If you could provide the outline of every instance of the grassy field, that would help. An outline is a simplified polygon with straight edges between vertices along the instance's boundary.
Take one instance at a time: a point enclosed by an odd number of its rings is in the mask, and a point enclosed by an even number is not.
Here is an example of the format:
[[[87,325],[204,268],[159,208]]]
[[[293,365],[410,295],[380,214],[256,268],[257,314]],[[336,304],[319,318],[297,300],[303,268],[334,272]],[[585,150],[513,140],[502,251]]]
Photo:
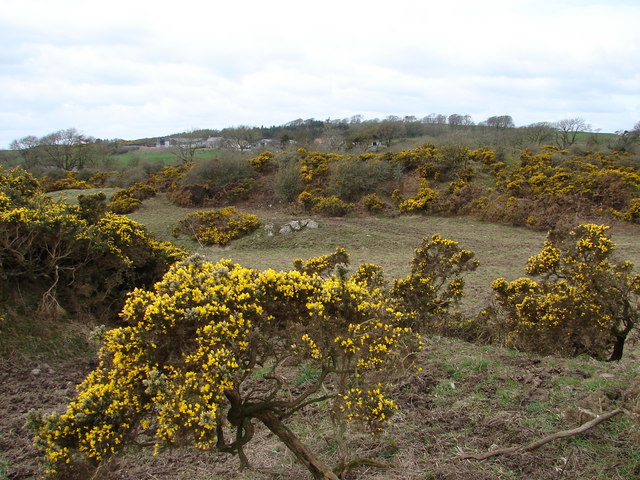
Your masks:
[[[161,149],[155,148],[143,148],[127,153],[114,155],[110,157],[118,166],[134,166],[138,164],[145,163],[149,164],[160,163],[167,165],[173,165],[180,162],[170,147]],[[220,151],[215,149],[198,149],[193,157],[196,159],[203,159],[210,158]]]
[[[538,449],[480,461],[464,457],[501,448],[527,444],[558,431],[573,428],[619,406],[627,406],[639,394],[630,389],[640,374],[640,343],[631,342],[621,363],[605,363],[582,357],[571,359],[524,354],[496,346],[476,345],[454,339],[430,337],[418,361],[424,371],[408,376],[392,395],[400,409],[385,432],[375,437],[355,429],[347,436],[352,457],[367,457],[385,464],[386,468],[363,467],[345,476],[344,480],[479,480],[640,479],[640,430],[629,415],[621,414],[586,433],[551,442]],[[268,236],[263,228],[227,247],[203,247],[184,237],[176,239],[170,234],[178,219],[195,209],[178,208],[160,195],[147,201],[129,217],[144,224],[162,240],[171,240],[212,260],[226,257],[249,268],[291,269],[293,260],[326,254],[342,246],[350,253],[352,266],[364,262],[382,265],[388,279],[407,275],[413,251],[423,239],[437,233],[459,242],[462,247],[474,251],[480,263],[478,270],[468,275],[464,309],[472,313],[483,307],[491,296],[490,283],[500,275],[511,280],[523,275],[526,259],[540,250],[546,234],[525,229],[479,222],[469,218],[407,217],[314,218],[320,226],[286,235]],[[24,428],[24,417],[31,408],[60,411],[74,395],[74,386],[92,369],[95,345],[87,341],[72,350],[49,348],[38,353],[38,337],[27,338],[29,355],[8,355],[0,359],[0,403],[5,411],[0,417],[0,478],[37,479],[37,455]],[[264,429],[258,428],[251,448],[247,450],[252,469],[239,471],[237,459],[223,454],[186,449],[170,449],[156,456],[137,447],[107,463],[95,478],[127,480],[294,480],[310,478],[284,446]],[[329,420],[310,409],[290,422],[289,427],[330,465],[337,459],[334,432]],[[640,265],[640,245],[637,228],[617,227],[611,230],[620,257]],[[257,214],[263,224],[272,223],[276,233],[285,222],[309,217],[280,209],[239,209]],[[51,321],[38,326],[37,331],[64,335],[64,330]],[[64,326],[78,337],[87,326]],[[72,202],[78,191],[59,193]],[[303,380],[303,372],[291,371]]]
[[[203,247],[184,237],[176,239],[170,234],[178,219],[195,210],[177,207],[169,202],[163,195],[144,201],[142,209],[129,215],[133,219],[144,224],[160,239],[173,241],[183,247],[201,253],[211,260],[227,258],[246,267],[261,269],[291,269],[295,258],[308,258],[328,254],[340,247],[345,248],[350,255],[351,264],[372,263],[382,266],[387,278],[397,278],[408,274],[413,252],[420,244],[423,238],[438,234],[459,242],[461,247],[473,251],[480,262],[480,267],[467,275],[466,299],[463,304],[466,310],[481,308],[491,295],[490,283],[501,276],[510,281],[523,276],[527,259],[541,250],[546,233],[510,226],[493,224],[462,217],[404,216],[392,218],[387,217],[315,218],[319,225],[318,229],[307,229],[285,235],[268,236],[263,228],[225,247]],[[613,228],[612,233],[620,257],[640,266],[640,246],[636,229]],[[243,209],[247,213],[255,213],[263,224],[273,224],[275,233],[284,224],[292,220],[301,220],[308,217],[276,209]]]
[[[258,215],[262,225],[273,224],[275,235],[269,237],[263,228],[224,247],[212,246],[204,247],[184,236],[174,237],[172,233],[178,221],[198,208],[182,208],[171,203],[163,193],[144,201],[142,207],[128,217],[147,226],[159,240],[170,241],[191,251],[203,254],[211,261],[226,258],[249,268],[284,270],[292,268],[294,259],[314,257],[331,253],[337,248],[345,248],[350,255],[351,264],[372,263],[382,266],[388,280],[408,275],[414,249],[418,247],[423,239],[438,234],[458,242],[461,247],[473,251],[480,262],[480,267],[466,276],[466,296],[462,304],[466,311],[480,310],[492,295],[490,283],[501,276],[511,281],[524,275],[524,268],[529,257],[539,252],[545,239],[546,233],[517,227],[482,222],[466,217],[407,216],[392,217],[350,217],[336,218],[314,217],[319,225],[318,229],[306,229],[285,235],[278,234],[279,227],[290,221],[309,218],[303,214],[289,212],[276,208],[238,208],[242,211]],[[617,247],[618,258],[633,262],[640,270],[640,245],[637,226],[614,226],[610,232]],[[101,191],[109,197],[118,189],[112,188],[85,190],[68,190],[49,193],[53,197],[76,205],[78,193],[87,195]]]

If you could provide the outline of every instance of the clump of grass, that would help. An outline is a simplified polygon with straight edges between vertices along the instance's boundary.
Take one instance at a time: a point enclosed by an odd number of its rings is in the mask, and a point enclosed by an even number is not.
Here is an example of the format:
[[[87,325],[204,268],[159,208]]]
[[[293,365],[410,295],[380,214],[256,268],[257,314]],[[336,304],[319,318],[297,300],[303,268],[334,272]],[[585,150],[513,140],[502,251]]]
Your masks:
[[[305,383],[312,382],[316,381],[320,376],[321,370],[309,363],[304,363],[301,367],[295,379],[295,385],[301,385]]]
[[[64,357],[79,358],[89,358],[95,355],[97,348],[96,344],[90,340],[90,332],[94,325],[90,321],[74,322],[64,316],[53,318],[48,317],[46,313],[38,310],[39,297],[31,299],[25,298],[25,304],[11,313],[4,313],[0,322],[0,352],[2,357],[6,359],[37,359],[45,361],[53,361],[58,358]]]
[[[8,480],[9,478],[8,473],[9,475],[9,463],[8,459],[5,458],[3,454],[0,454],[0,480]]]

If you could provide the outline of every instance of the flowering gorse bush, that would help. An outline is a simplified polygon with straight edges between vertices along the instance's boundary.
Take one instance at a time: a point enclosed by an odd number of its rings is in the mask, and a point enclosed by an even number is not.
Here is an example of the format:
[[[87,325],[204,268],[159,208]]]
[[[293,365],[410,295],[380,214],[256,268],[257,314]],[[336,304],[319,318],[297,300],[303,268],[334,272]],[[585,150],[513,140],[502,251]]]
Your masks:
[[[416,195],[412,197],[402,201],[398,204],[398,208],[401,213],[406,213],[426,212],[433,201],[437,199],[439,195],[438,192],[430,188],[427,181],[421,177],[420,182],[420,188]]]
[[[193,167],[193,163],[188,163],[175,166],[164,166],[160,171],[149,174],[149,183],[159,191],[170,191],[176,189],[180,180],[182,180]]]
[[[329,172],[330,164],[344,158],[342,155],[331,153],[325,153],[314,151],[308,151],[301,147],[298,151],[300,167],[299,168],[299,173],[304,183],[308,185],[316,185],[321,184]]]
[[[110,201],[107,207],[111,212],[118,214],[123,215],[134,212],[139,209],[142,203],[139,199],[129,196],[121,196],[117,198]]]
[[[272,152],[266,151],[253,158],[249,159],[249,162],[257,171],[262,172],[266,171],[272,164],[274,156]]]
[[[499,168],[499,162],[488,165],[493,171],[497,188],[489,203],[489,207],[476,210],[482,219],[505,222],[544,230],[553,229],[578,215],[613,215],[628,221],[634,221],[634,207],[640,186],[640,174],[637,169],[623,164],[624,158],[616,154],[607,155],[592,152],[579,156],[572,156],[566,151],[560,151],[556,148],[545,147],[542,152],[535,154],[527,150],[523,151],[520,158],[520,165],[514,168]]]
[[[281,421],[308,408],[325,408],[335,422],[361,421],[375,433],[387,422],[397,407],[388,395],[394,378],[410,366],[407,354],[420,348],[419,339],[405,323],[405,314],[396,308],[379,280],[379,268],[365,266],[349,277],[346,273],[324,276],[297,270],[276,272],[247,269],[225,260],[210,264],[197,255],[175,265],[152,290],[134,289],[122,311],[123,327],[106,332],[97,367],[79,387],[77,395],[64,413],[37,419],[36,443],[45,453],[50,477],[71,478],[82,462],[96,464],[118,452],[139,436],[153,438],[158,449],[163,445],[192,444],[201,449],[213,448],[238,455],[246,466],[245,446],[251,441],[256,420],[263,423],[290,448],[316,478],[338,479],[333,472],[314,456]],[[286,372],[285,363],[312,365],[317,374],[300,388]]]
[[[378,384],[373,388],[364,392],[359,388],[352,388],[340,397],[342,401],[340,407],[341,411],[346,412],[348,421],[360,421],[365,423],[372,432],[378,432],[381,428],[380,423],[387,418],[391,417],[398,408],[394,401],[386,397],[382,392],[382,384]]]
[[[110,213],[106,213],[104,217],[100,219],[96,225],[96,229],[100,236],[102,249],[106,248],[109,253],[114,255],[126,265],[139,269],[141,275],[146,267],[145,275],[149,275],[151,283],[168,268],[168,264],[183,259],[186,255],[185,251],[168,242],[159,242],[151,236],[145,226],[126,217]],[[156,261],[162,259],[163,266],[153,266]]]
[[[432,165],[437,155],[437,147],[432,144],[426,144],[414,149],[408,150],[403,150],[394,154],[390,154],[390,158],[395,162],[400,164],[405,171],[411,171],[423,167],[428,164]]]
[[[21,198],[27,199],[36,194],[39,190],[39,185],[37,180],[29,173],[19,167],[7,170],[0,166],[0,190],[6,198],[8,198],[13,202],[19,202]]]
[[[639,321],[640,276],[632,274],[633,265],[629,262],[612,262],[611,257],[615,244],[606,234],[608,227],[594,224],[582,224],[571,231],[550,231],[540,253],[530,258],[526,268],[527,273],[540,279],[522,278],[509,283],[501,277],[493,282],[498,307],[495,321],[502,341],[513,347],[544,353],[568,355],[588,354],[599,359],[619,360],[622,355],[625,341],[629,333]]]
[[[137,182],[132,186],[118,191],[111,196],[110,201],[107,207],[112,213],[123,214],[132,213],[142,205],[142,201],[155,196],[157,191],[154,187],[138,182]]]
[[[349,263],[349,255],[344,248],[338,248],[334,253],[327,255],[312,258],[305,261],[302,259],[295,259],[293,263],[295,269],[301,272],[309,274],[317,274],[321,275],[329,273],[333,268],[340,264],[345,265]]]
[[[353,204],[344,201],[334,195],[323,197],[317,197],[312,208],[312,212],[318,213],[322,215],[329,216],[341,217],[346,215],[354,208]]]
[[[136,286],[150,285],[161,277],[170,264],[184,257],[185,253],[170,244],[157,242],[143,226],[125,217],[109,213],[101,217],[97,211],[54,201],[35,189],[29,175],[16,171],[5,173],[0,170],[0,286],[8,291],[18,287],[35,295],[41,294],[43,304],[67,308],[91,308],[95,314],[104,309],[120,309],[125,292]]]
[[[378,195],[374,194],[369,194],[363,197],[363,204],[366,210],[371,213],[376,214],[381,213],[384,209],[388,207],[388,206]]]
[[[307,191],[303,191],[298,197],[298,202],[305,210],[328,216],[334,216],[338,217],[346,215],[354,208],[354,204],[348,203],[334,195],[328,196],[317,196]]]
[[[44,176],[40,181],[43,191],[49,192],[70,189],[89,189],[93,187],[91,183],[77,178],[77,172],[73,171],[64,171],[64,177],[55,179]]]
[[[444,238],[438,233],[429,238],[424,238],[421,246],[417,248],[412,262],[410,274],[404,278],[395,280],[391,292],[400,309],[406,314],[408,320],[413,328],[422,332],[442,332],[451,328],[449,314],[451,307],[455,306],[462,299],[464,288],[464,281],[462,273],[475,270],[479,264],[473,252],[460,248],[458,242]]]
[[[226,245],[231,241],[253,232],[259,227],[260,223],[258,217],[252,214],[245,214],[237,211],[236,207],[226,207],[218,210],[199,211],[191,213],[185,218],[180,221],[178,227],[174,230],[174,234],[188,234],[195,240],[204,245]]]
[[[640,198],[633,198],[629,203],[628,209],[623,212],[614,212],[616,216],[620,217],[629,222],[636,223],[640,222]]]

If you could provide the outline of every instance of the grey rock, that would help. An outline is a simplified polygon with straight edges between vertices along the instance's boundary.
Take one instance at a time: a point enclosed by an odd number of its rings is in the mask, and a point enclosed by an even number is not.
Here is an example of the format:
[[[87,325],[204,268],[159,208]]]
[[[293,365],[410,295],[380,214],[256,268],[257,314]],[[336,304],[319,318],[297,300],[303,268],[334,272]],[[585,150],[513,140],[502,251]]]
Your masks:
[[[293,231],[297,231],[301,230],[302,227],[300,222],[296,220],[292,220],[294,221],[290,221],[288,224],[291,228]]]

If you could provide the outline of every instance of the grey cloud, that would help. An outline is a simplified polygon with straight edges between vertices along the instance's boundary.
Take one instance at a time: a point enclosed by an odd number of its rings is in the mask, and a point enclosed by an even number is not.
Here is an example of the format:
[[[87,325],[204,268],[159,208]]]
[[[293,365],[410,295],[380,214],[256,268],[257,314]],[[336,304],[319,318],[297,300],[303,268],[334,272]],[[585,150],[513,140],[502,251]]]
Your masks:
[[[526,2],[466,2],[438,5],[400,0],[388,13],[330,1],[311,16],[294,15],[296,4],[290,1],[280,10],[265,4],[212,5],[197,11],[189,0],[174,11],[118,2],[101,16],[84,12],[84,3],[60,0],[60,6],[41,1],[42,13],[31,18],[0,13],[0,123],[0,146],[27,134],[43,134],[73,125],[89,135],[133,137],[165,133],[196,127],[222,127],[235,124],[274,124],[297,118],[338,118],[358,113],[377,116],[438,113],[470,114],[477,122],[495,114],[511,114],[518,125],[578,115],[608,131],[626,127],[640,120],[640,39],[635,20],[640,10],[635,2],[580,2],[540,0],[530,12]]]

